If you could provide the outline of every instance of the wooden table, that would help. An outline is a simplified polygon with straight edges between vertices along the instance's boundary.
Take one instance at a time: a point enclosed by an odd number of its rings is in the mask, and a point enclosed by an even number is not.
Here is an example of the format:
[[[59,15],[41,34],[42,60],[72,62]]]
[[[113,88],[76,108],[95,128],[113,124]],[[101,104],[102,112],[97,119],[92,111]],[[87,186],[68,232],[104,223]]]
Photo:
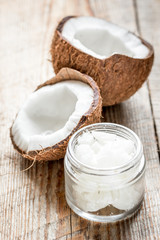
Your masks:
[[[70,239],[79,240],[83,239],[124,240],[139,240],[160,239],[160,167],[159,163],[160,129],[160,0],[154,0],[92,0],[88,1],[82,0],[0,0],[1,11],[0,18],[0,49],[0,66],[1,70],[0,83],[0,161],[0,240],[27,239],[35,239],[39,240],[48,239],[57,239],[61,240]],[[12,147],[9,135],[9,129],[18,110],[27,97],[39,84],[53,76],[53,70],[50,61],[49,49],[54,29],[61,18],[67,15],[78,15],[76,14],[91,15],[107,19],[143,36],[147,40],[153,44],[156,55],[154,66],[147,82],[134,96],[127,101],[116,106],[105,108],[103,111],[104,121],[120,123],[133,129],[142,139],[147,162],[145,198],[141,210],[137,215],[126,221],[114,224],[101,224],[89,222],[75,215],[66,204],[64,193],[64,183],[63,160],[41,164],[35,164],[30,170],[19,173],[32,163],[21,158]]]

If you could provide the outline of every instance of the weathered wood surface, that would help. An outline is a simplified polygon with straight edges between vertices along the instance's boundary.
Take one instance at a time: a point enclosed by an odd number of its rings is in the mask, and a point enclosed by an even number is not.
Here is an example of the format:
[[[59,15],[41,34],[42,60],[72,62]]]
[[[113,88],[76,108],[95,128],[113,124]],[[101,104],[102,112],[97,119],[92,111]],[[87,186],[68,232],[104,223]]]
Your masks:
[[[1,67],[0,77],[0,174],[5,176],[0,176],[0,239],[4,240],[21,239],[57,239],[61,240],[68,239],[80,240],[82,239],[139,240],[160,239],[160,170],[158,152],[159,147],[158,142],[160,138],[160,83],[159,79],[160,71],[160,59],[159,55],[160,49],[160,45],[159,41],[160,33],[159,25],[160,19],[160,1],[156,0],[127,0],[129,1],[117,0],[108,1],[102,0],[33,0],[21,1],[1,0],[0,3],[1,12],[0,17],[0,34],[1,38],[0,45],[0,69]],[[91,223],[75,215],[66,204],[64,192],[63,161],[40,164],[35,164],[30,170],[20,173],[20,170],[24,169],[30,165],[30,162],[23,160],[13,149],[9,136],[9,128],[17,111],[25,100],[30,92],[34,90],[36,86],[52,76],[53,72],[50,62],[49,48],[53,32],[59,20],[64,16],[78,14],[99,16],[139,33],[147,39],[154,45],[156,56],[155,63],[151,74],[149,78],[149,83],[144,85],[132,98],[122,104],[104,109],[104,121],[109,121],[123,124],[131,128],[138,133],[144,144],[145,155],[147,160],[146,183],[146,188],[145,199],[141,211],[135,216],[129,220],[111,225]],[[3,174],[14,171],[16,174],[5,175]]]

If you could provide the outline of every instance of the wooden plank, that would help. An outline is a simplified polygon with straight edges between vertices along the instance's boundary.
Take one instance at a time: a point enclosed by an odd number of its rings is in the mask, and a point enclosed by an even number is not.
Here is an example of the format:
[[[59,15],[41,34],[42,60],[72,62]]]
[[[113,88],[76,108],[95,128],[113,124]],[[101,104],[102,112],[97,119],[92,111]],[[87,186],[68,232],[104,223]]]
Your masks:
[[[9,128],[17,111],[28,95],[39,83],[44,81],[54,75],[50,62],[47,61],[50,57],[48,52],[54,29],[58,21],[65,15],[88,14],[102,17],[128,28],[133,31],[136,31],[136,27],[135,14],[132,1],[125,1],[120,0],[106,1],[98,0],[94,1],[70,0],[66,1],[60,0],[47,0],[23,1],[17,0],[13,1],[9,1],[1,1],[0,29],[1,39],[0,46],[1,50],[0,67],[1,65],[0,112],[1,121],[0,124],[0,138],[1,142],[0,149],[0,174],[15,171],[16,175],[6,175],[0,178],[0,203],[1,207],[0,214],[0,239],[77,239],[138,239],[158,239],[160,235],[159,229],[160,221],[158,217],[160,213],[160,205],[159,201],[160,197],[159,183],[160,179],[160,171],[158,163],[158,157],[151,110],[148,91],[146,85],[133,97],[125,103],[104,109],[104,120],[123,124],[130,127],[138,133],[144,144],[146,157],[148,162],[146,176],[146,189],[145,200],[140,213],[131,219],[124,222],[111,225],[91,223],[83,219],[72,213],[66,203],[64,196],[64,188],[63,161],[40,164],[36,164],[27,172],[19,173],[19,171],[28,167],[31,163],[24,160],[14,151],[9,138]],[[146,32],[147,26],[143,26]],[[160,106],[155,104],[155,108]]]
[[[151,73],[150,80],[148,83],[150,94],[151,102],[153,110],[153,113],[155,121],[155,129],[156,129],[159,146],[160,149],[160,110],[159,112],[160,106],[160,83],[159,79],[160,59],[160,55],[158,54],[160,50],[160,45],[159,41],[160,37],[159,23],[160,15],[160,2],[155,0],[151,1],[152,0],[143,1],[141,0],[136,2],[137,10],[137,16],[139,24],[140,32],[145,38],[153,44],[155,52],[155,59],[153,67],[153,71]]]

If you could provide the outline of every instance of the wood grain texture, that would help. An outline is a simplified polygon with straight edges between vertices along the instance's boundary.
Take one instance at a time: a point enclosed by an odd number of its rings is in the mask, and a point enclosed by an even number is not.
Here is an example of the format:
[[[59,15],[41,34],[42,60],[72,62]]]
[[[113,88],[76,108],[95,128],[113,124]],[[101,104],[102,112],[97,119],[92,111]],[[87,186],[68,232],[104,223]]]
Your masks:
[[[37,0],[33,1],[29,0],[24,1],[18,0],[12,1],[1,0],[0,5],[1,9],[0,20],[0,33],[1,37],[0,46],[0,69],[0,144],[0,176],[0,190],[0,239],[5,240],[23,239],[27,240],[56,239],[62,240],[70,239],[79,240],[83,239],[122,240],[145,240],[160,239],[160,189],[159,185],[160,181],[160,169],[157,149],[156,134],[154,126],[154,119],[158,136],[160,127],[159,120],[159,113],[160,109],[159,100],[159,68],[160,60],[158,56],[159,44],[158,36],[160,35],[158,24],[160,19],[159,12],[159,1],[155,0],[137,1],[137,10],[136,10],[134,1],[112,0],[113,1],[97,0]],[[13,149],[9,136],[9,129],[16,113],[29,94],[40,84],[53,76],[52,64],[47,60],[50,59],[49,50],[53,31],[61,18],[67,15],[78,15],[92,15],[101,17],[127,28],[132,31],[137,32],[137,22],[139,25],[142,36],[153,43],[157,52],[155,64],[149,79],[150,96],[146,83],[130,100],[116,106],[103,109],[104,120],[123,124],[133,129],[140,137],[144,144],[145,155],[147,160],[146,185],[145,201],[143,203],[141,211],[129,220],[115,224],[105,224],[91,223],[75,215],[69,208],[66,203],[64,193],[64,184],[63,161],[59,161],[40,164],[35,164],[29,171],[20,173],[20,170],[27,168],[31,163],[21,158]],[[3,174],[14,171],[15,174],[5,175]],[[138,22],[136,15],[136,11],[138,11]],[[153,116],[151,106],[153,109]]]
[[[139,23],[139,30],[141,35],[142,35],[150,41],[154,46],[154,48],[156,55],[154,63],[153,70],[151,73],[150,79],[151,79],[148,83],[148,85],[150,93],[150,98],[153,111],[153,113],[155,124],[155,129],[157,132],[157,141],[160,149],[160,84],[159,77],[160,61],[160,57],[159,53],[160,49],[160,41],[159,43],[160,35],[159,26],[160,6],[160,2],[158,1],[151,1],[147,0],[144,4],[144,1],[141,0],[136,2],[138,23]]]

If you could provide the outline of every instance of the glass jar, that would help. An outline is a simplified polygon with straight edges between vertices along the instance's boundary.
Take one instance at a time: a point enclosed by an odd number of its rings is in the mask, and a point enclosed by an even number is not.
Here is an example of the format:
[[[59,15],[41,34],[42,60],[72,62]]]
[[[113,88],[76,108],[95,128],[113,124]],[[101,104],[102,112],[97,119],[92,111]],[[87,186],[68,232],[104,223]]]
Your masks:
[[[121,125],[110,123],[96,123],[83,128],[76,132],[70,139],[66,153],[64,164],[65,170],[65,193],[67,202],[71,209],[80,216],[89,220],[100,222],[113,222],[128,218],[136,212],[140,207],[143,200],[145,187],[144,180],[145,167],[146,163],[143,152],[143,146],[138,136],[131,130]],[[118,135],[120,137],[133,141],[135,148],[135,153],[131,160],[126,164],[115,167],[106,169],[89,167],[75,158],[75,152],[74,152],[78,137],[87,131],[91,132],[94,131],[101,131]]]

